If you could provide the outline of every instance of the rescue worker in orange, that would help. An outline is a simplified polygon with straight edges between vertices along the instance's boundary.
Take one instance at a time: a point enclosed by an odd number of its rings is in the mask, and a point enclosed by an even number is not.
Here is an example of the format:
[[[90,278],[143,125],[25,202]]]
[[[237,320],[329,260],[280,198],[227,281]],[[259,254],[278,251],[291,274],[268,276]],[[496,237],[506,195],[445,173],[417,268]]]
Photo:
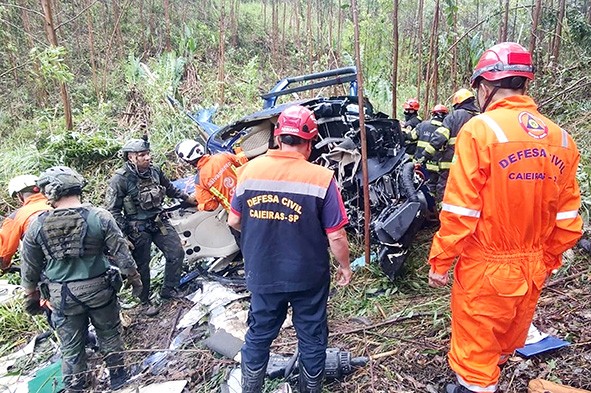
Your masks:
[[[51,209],[46,197],[41,193],[39,188],[36,184],[38,177],[34,175],[22,175],[14,178],[9,181],[8,188],[9,193],[12,198],[17,198],[22,206],[7,217],[3,222],[0,231],[0,271],[6,271],[11,267],[12,259],[18,248],[20,242],[32,219],[42,212]]]
[[[568,133],[538,111],[536,103],[525,93],[529,80],[534,80],[534,69],[530,52],[517,43],[505,42],[493,46],[482,54],[471,78],[471,86],[477,90],[477,99],[483,112],[466,123],[459,134],[440,215],[441,227],[434,238],[429,258],[429,284],[435,288],[448,284],[448,271],[457,257],[451,296],[452,325],[451,346],[448,359],[458,383],[446,385],[446,393],[497,392],[500,368],[515,349],[524,345],[527,334],[541,290],[550,274],[561,265],[562,253],[574,245],[581,236],[582,220],[578,212],[581,202],[579,188],[575,176],[579,159],[578,149]]]
[[[177,144],[175,151],[178,157],[184,161],[196,167],[198,171],[195,181],[195,195],[198,205],[198,210],[213,211],[220,205],[228,212],[230,209],[230,201],[235,192],[237,179],[236,168],[247,162],[247,158],[242,154],[236,155],[229,153],[221,153],[212,155],[206,154],[203,146],[197,141],[188,139]]]

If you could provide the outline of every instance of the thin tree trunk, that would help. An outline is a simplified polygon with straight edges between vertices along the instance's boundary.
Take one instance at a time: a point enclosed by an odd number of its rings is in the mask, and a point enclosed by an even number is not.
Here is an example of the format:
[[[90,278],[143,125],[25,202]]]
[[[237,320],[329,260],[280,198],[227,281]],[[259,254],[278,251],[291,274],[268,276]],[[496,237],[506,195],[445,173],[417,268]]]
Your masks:
[[[562,27],[565,13],[565,0],[559,0],[559,10],[557,22],[555,32],[553,50],[552,48],[553,61],[556,65],[558,63],[559,59],[560,48],[561,42]]]
[[[285,57],[286,37],[287,22],[286,19],[286,1],[283,2],[282,17],[281,42],[281,45],[279,50],[280,52],[281,65],[282,75],[284,74],[285,68],[285,63],[286,55]]]
[[[507,40],[508,31],[509,11],[509,0],[505,0],[503,16],[501,27],[501,30],[499,38],[499,42],[506,42]]]
[[[586,20],[587,24],[591,24],[591,1],[588,1],[586,5]]]
[[[225,97],[225,73],[224,69],[225,55],[225,6],[225,0],[220,0],[220,9],[219,32],[219,42],[218,65],[218,75],[219,97],[219,103],[223,104]]]
[[[539,22],[540,21],[541,7],[542,0],[533,0],[534,4],[532,14],[532,26],[530,38],[529,48],[529,52],[535,57],[536,40],[537,38]]]
[[[115,23],[114,27],[115,31],[115,36],[117,44],[117,54],[119,57],[122,56],[123,50],[121,27],[120,21],[121,17],[121,11],[118,0],[112,0],[113,8],[113,16]]]
[[[41,0],[41,5],[43,9],[45,21],[45,28],[47,36],[51,46],[56,47],[58,46],[57,36],[54,27],[53,21],[53,17],[51,5],[51,0]],[[64,116],[66,127],[69,131],[73,129],[73,123],[72,116],[71,105],[66,84],[64,82],[60,82],[60,88],[63,106],[64,106]]]
[[[164,10],[165,28],[165,50],[168,52],[172,51],[171,50],[171,46],[170,25],[171,27],[170,18],[170,5],[169,0],[164,0],[163,3]]]
[[[263,0],[262,2],[263,6],[263,29],[266,33],[267,23],[267,0]]]
[[[27,5],[26,0],[21,0],[20,4],[22,7],[21,11],[21,15],[23,23],[23,27],[26,34],[27,40],[29,44],[29,51],[35,47],[35,43],[33,40],[33,34],[31,31],[31,26],[30,21],[29,14],[27,10]],[[42,83],[35,81],[35,98],[38,106],[44,106],[47,100],[48,94],[45,88]],[[40,75],[40,70],[39,63],[36,61],[33,62],[33,67],[35,74]]]
[[[418,22],[417,37],[417,42],[416,49],[418,54],[417,63],[417,92],[416,96],[418,100],[421,93],[421,87],[423,72],[422,54],[423,42],[423,27],[424,23],[423,19],[424,17],[423,13],[424,7],[424,0],[419,0],[418,7],[418,11],[417,18]]]
[[[90,8],[87,13],[88,42],[89,47],[90,65],[91,63],[92,81],[93,85],[97,99],[100,97],[100,93],[98,81],[98,74],[96,60],[94,41],[94,35],[92,19],[92,13]],[[90,5],[93,0],[87,0],[87,4]]]
[[[271,6],[272,10],[271,21],[271,57],[273,60],[277,60],[277,38],[278,40],[277,31],[277,0],[271,0]]]
[[[307,0],[307,13],[306,17],[307,23],[307,36],[308,40],[307,41],[309,54],[308,61],[309,69],[309,73],[312,73],[312,61],[313,57],[312,36],[312,21],[311,10],[312,6],[311,5],[311,1]]]
[[[234,48],[238,47],[238,26],[239,22],[240,6],[240,0],[235,0],[233,9],[232,14],[232,43]]]
[[[139,24],[142,26],[141,31],[141,38],[143,50],[144,53],[148,52],[147,51],[147,47],[146,34],[144,24],[145,26],[144,9],[144,0],[140,0],[139,5]]]
[[[455,93],[458,87],[458,72],[457,68],[458,60],[457,45],[454,45],[451,51],[452,56],[451,69],[452,85],[452,89]],[[453,4],[452,19],[452,30],[453,30],[452,34],[456,39],[458,29],[457,26],[457,0],[454,0]]]
[[[427,79],[425,84],[426,88],[424,99],[424,110],[428,110],[430,101],[429,100],[431,85],[433,80],[432,75],[434,69],[437,61],[436,50],[437,30],[439,10],[439,0],[436,0],[436,4],[435,4],[433,20],[429,45],[429,55],[427,65],[427,71],[426,75]]]
[[[398,0],[393,0],[393,7],[392,16],[393,36],[392,38],[393,42],[392,65],[392,117],[395,118],[396,116],[397,104],[397,91],[398,69],[398,58],[399,42],[398,19]]]
[[[154,0],[150,0],[149,15],[149,32],[148,36],[149,44],[149,51],[153,50],[154,45],[154,41],[153,38],[155,35],[156,30],[155,17],[153,10],[154,10]]]

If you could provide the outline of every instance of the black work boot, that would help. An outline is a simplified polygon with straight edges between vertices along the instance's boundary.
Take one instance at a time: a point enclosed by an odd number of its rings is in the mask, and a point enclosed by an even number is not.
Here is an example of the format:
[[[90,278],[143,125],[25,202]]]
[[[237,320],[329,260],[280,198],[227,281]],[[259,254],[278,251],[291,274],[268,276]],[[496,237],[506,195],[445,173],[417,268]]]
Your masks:
[[[318,372],[315,376],[311,376],[303,366],[304,365],[300,365],[300,370],[298,383],[299,385],[299,393],[322,393],[323,378],[324,379],[323,371]]]
[[[122,387],[129,379],[129,375],[126,369],[122,366],[110,369],[110,384],[112,390],[116,390]]]
[[[257,370],[250,370],[242,361],[241,365],[242,381],[242,393],[261,393],[263,387],[264,379],[266,372],[266,367],[264,366]]]
[[[87,382],[85,374],[76,376],[72,375],[68,375],[64,376],[63,381],[66,388],[65,393],[74,393],[83,392],[87,386]]]
[[[163,287],[160,295],[161,299],[166,299],[164,300],[173,299],[180,299],[182,298],[186,295],[179,290],[179,289],[172,287]]]
[[[447,383],[445,392],[448,393],[476,393],[471,390],[461,385],[453,384],[448,384]]]

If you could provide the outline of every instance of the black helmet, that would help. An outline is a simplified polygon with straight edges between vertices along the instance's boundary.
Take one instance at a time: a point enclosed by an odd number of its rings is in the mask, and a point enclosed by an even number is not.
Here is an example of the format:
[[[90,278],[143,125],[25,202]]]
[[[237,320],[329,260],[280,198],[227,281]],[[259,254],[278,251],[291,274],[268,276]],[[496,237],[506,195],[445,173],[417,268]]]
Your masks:
[[[145,139],[129,139],[123,146],[121,150],[124,160],[128,160],[128,153],[132,152],[136,153],[150,150],[150,143]]]
[[[47,197],[50,202],[54,202],[67,195],[80,195],[86,183],[85,179],[77,171],[65,166],[54,166],[46,170],[41,174],[37,183],[40,188],[42,193]]]

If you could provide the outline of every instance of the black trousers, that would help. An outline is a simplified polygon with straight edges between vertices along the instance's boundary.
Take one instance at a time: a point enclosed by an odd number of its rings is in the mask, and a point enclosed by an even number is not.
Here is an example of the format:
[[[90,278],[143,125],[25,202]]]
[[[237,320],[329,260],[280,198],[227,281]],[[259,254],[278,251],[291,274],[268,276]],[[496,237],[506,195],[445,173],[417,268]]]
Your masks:
[[[141,226],[131,239],[134,245],[134,249],[132,253],[137,265],[142,281],[143,289],[139,299],[143,302],[148,302],[150,295],[150,272],[151,246],[153,242],[159,250],[160,249],[164,255],[166,262],[165,266],[163,290],[178,287],[180,279],[180,275],[184,256],[184,250],[182,246],[180,238],[173,226],[167,222],[162,222],[167,234],[162,234],[162,231],[151,226],[143,230]]]
[[[327,302],[330,282],[326,282],[322,287],[300,292],[277,293],[269,294],[252,294],[248,320],[249,328],[245,337],[245,343],[242,348],[241,355],[242,360],[250,370],[257,370],[266,365],[269,359],[269,349],[272,342],[278,335],[280,329],[286,317],[288,306],[292,307],[292,320],[297,334],[300,365],[304,366],[309,375],[315,375],[324,371],[328,339]]]

